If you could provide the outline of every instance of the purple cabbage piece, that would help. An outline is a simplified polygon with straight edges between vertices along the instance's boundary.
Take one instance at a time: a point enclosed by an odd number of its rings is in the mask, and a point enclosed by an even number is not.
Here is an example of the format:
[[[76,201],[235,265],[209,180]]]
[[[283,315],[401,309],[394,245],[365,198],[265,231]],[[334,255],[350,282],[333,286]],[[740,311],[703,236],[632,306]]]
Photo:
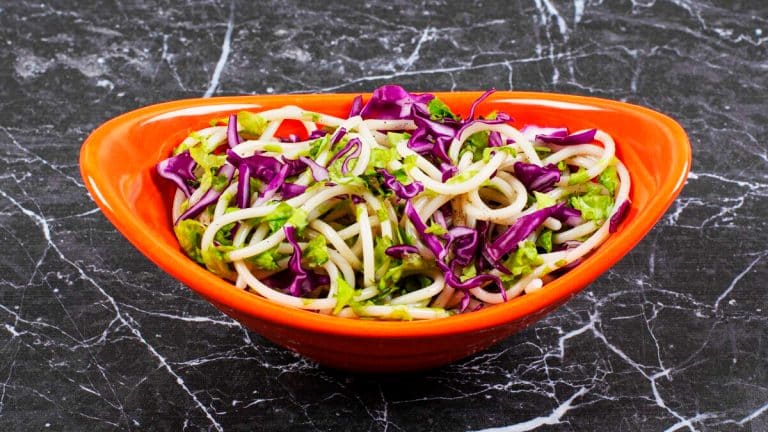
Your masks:
[[[478,233],[478,245],[476,251],[475,267],[478,273],[483,273],[490,269],[491,266],[485,256],[484,252],[490,239],[490,233],[492,225],[486,221],[481,220],[477,222],[476,230]]]
[[[492,131],[489,135],[488,146],[491,147],[500,147],[504,145],[502,141],[500,133],[496,131]]]
[[[284,184],[289,172],[290,167],[288,164],[284,164],[281,168],[279,172],[273,177],[264,189],[256,201],[257,204],[265,202],[271,199]]]
[[[335,145],[340,142],[343,137],[347,132],[347,130],[343,127],[339,127],[335,132],[332,137],[330,142],[332,146]]]
[[[287,224],[284,228],[286,238],[293,248],[293,253],[290,258],[288,267],[293,275],[293,279],[287,289],[288,293],[293,296],[298,297],[308,291],[306,286],[309,279],[307,272],[301,267],[302,254],[296,238],[296,228]]]
[[[231,149],[227,151],[227,161],[238,168],[238,185],[236,197],[236,202],[239,208],[245,208],[249,206],[251,193],[250,188],[250,178],[254,177],[266,182],[271,182],[274,177],[282,169],[283,165],[278,159],[258,154],[243,158]]]
[[[424,186],[419,181],[414,181],[408,185],[404,185],[398,181],[395,177],[383,168],[376,171],[384,177],[384,184],[400,198],[406,200],[413,198],[424,190]]]
[[[464,281],[461,281],[461,278],[451,271],[445,273],[446,283],[455,289],[464,290],[469,290],[474,288],[478,288],[488,283],[495,283],[500,289],[505,301],[506,301],[506,293],[503,288],[503,284],[498,276],[490,274],[483,274],[471,277]]]
[[[378,88],[374,91],[371,98],[360,111],[360,115],[365,119],[373,118],[378,119],[410,119],[414,116],[412,112],[415,105],[422,105],[426,110],[426,104],[435,97],[431,94],[411,94],[401,87],[394,85],[386,85]]]
[[[305,156],[301,156],[298,160],[305,164],[311,171],[311,173],[315,181],[323,181],[329,179],[329,174],[327,169],[313,160]]]
[[[470,111],[468,118],[468,120],[473,120],[476,109],[479,105],[481,103],[488,97],[496,91],[493,87],[485,92],[473,102],[471,106]]]
[[[438,265],[442,264],[439,257],[443,256],[444,252],[443,246],[435,235],[426,232],[427,227],[412,204],[410,200],[407,200],[405,206],[405,213],[411,222],[422,240],[433,254],[437,261]]]
[[[302,173],[306,171],[307,167],[303,162],[297,159],[289,159],[282,155],[282,162],[289,167],[285,177],[291,177]]]
[[[249,206],[251,198],[250,186],[251,170],[250,166],[247,164],[241,164],[238,173],[238,184],[236,196],[236,203],[239,208],[245,208]]]
[[[429,136],[427,131],[423,129],[414,130],[408,143],[408,147],[417,153],[422,154],[430,152],[434,143],[429,140]]]
[[[445,247],[446,252],[452,248],[454,253],[454,257],[453,262],[461,266],[467,266],[471,262],[475,255],[478,244],[478,232],[474,229],[468,227],[458,226],[450,229],[446,235],[447,243]]]
[[[233,148],[243,142],[243,141],[238,132],[237,127],[237,117],[235,114],[231,114],[228,120],[227,133],[227,137],[228,147]]]
[[[263,279],[263,282],[268,286],[279,291],[287,291],[287,287],[293,282],[294,276],[291,270],[287,269]],[[305,279],[301,285],[300,291],[306,293],[311,291],[320,286],[329,285],[330,281],[328,276],[311,272],[307,272],[307,279]]]
[[[231,150],[227,150],[227,161],[240,170],[240,166],[243,164],[247,164],[251,169],[251,176],[259,179],[263,181],[268,182],[279,172],[283,164],[281,161],[273,157],[263,155],[258,153],[244,158],[239,156],[237,153]]]
[[[306,191],[307,187],[305,186],[293,183],[284,183],[280,190],[282,199],[285,200],[289,199],[302,194]]]
[[[352,117],[356,116],[360,114],[363,108],[362,95],[357,95],[353,100],[348,117]]]
[[[398,259],[402,259],[407,254],[417,254],[419,249],[414,246],[403,244],[399,245],[389,246],[384,252],[389,256]]]
[[[174,182],[188,198],[191,194],[192,190],[188,183],[195,180],[194,171],[196,164],[189,151],[185,151],[177,155],[164,160],[157,164],[156,168],[159,175]]]
[[[299,141],[300,139],[298,135],[294,134],[289,134],[289,136],[280,138],[280,141],[284,143],[295,143]]]
[[[309,140],[314,140],[325,136],[329,133],[325,130],[321,129],[315,129],[309,134],[308,139]]]
[[[447,229],[448,224],[443,213],[439,208],[432,216],[434,222],[438,224],[444,228]]]
[[[364,198],[358,195],[354,194],[351,194],[349,195],[352,202],[357,205],[358,204],[362,204],[366,202]]]
[[[511,116],[505,112],[497,112],[495,118],[497,120],[501,120],[505,122],[510,122],[513,120]]]
[[[417,128],[409,140],[408,147],[419,153],[431,152],[436,158],[444,163],[451,164],[451,160],[447,153],[448,148],[453,139],[457,135],[456,131],[460,127],[460,123],[448,120],[441,122],[432,120],[428,111],[424,111],[418,109],[414,118]]]
[[[576,267],[582,263],[584,259],[581,257],[578,258],[562,267],[560,267],[557,271],[564,273]]]
[[[554,215],[562,207],[566,205],[564,203],[560,203],[553,206],[542,209],[521,217],[516,220],[507,230],[496,238],[484,251],[490,262],[495,265],[499,263],[504,255],[517,250],[519,242],[523,241],[532,233],[549,217]]]
[[[568,130],[565,128],[557,128],[541,127],[533,125],[525,125],[520,131],[526,138],[527,140],[532,142],[536,140],[537,135],[547,135],[555,137],[564,137],[568,135]]]
[[[590,129],[578,133],[570,134],[567,133],[563,134],[562,130],[548,134],[537,134],[535,138],[540,142],[562,145],[589,144],[593,142],[596,134],[596,129]]]
[[[435,235],[426,232],[426,226],[409,200],[405,204],[405,213],[418,233],[421,239],[436,258],[436,263],[438,267],[444,275],[447,284],[456,289],[465,290],[479,287],[489,282],[495,282],[503,291],[503,285],[498,277],[492,275],[486,274],[476,276],[463,281],[455,273],[443,260],[447,254],[443,246]]]
[[[613,233],[617,231],[619,225],[626,217],[630,208],[631,204],[629,200],[625,200],[619,207],[613,216],[609,219],[609,232]]]
[[[460,302],[460,312],[464,312],[468,307],[470,303],[471,297],[469,290],[465,290],[463,294],[462,298]]]
[[[180,215],[176,222],[199,215],[203,210],[211,204],[217,201],[223,191],[230,183],[235,172],[235,168],[231,165],[225,164],[220,167],[217,173],[217,176],[225,176],[227,180],[226,185],[220,190],[218,190],[211,188],[193,205]]]
[[[553,164],[549,164],[543,167],[535,164],[531,164],[523,162],[516,162],[513,167],[516,178],[521,181],[528,191],[548,192],[553,189],[556,183],[560,181],[561,173],[559,169]]]
[[[575,226],[580,225],[583,221],[581,217],[581,211],[577,209],[563,205],[559,207],[553,211],[552,216],[553,217],[563,223],[570,226]]]
[[[359,157],[362,151],[362,144],[359,140],[355,138],[357,144],[352,152],[347,155],[342,164],[341,169],[341,173],[344,175],[348,174],[350,170],[349,165],[350,161]]]
[[[344,156],[348,152],[354,148],[352,147],[359,147],[361,144],[359,138],[353,138],[346,143],[344,147],[335,154],[329,161],[326,165],[326,167],[330,167],[334,162]]]
[[[454,176],[458,171],[458,167],[455,166],[450,164],[442,163],[440,165],[440,169],[442,173],[442,177],[441,178],[442,182],[446,182],[446,181]]]

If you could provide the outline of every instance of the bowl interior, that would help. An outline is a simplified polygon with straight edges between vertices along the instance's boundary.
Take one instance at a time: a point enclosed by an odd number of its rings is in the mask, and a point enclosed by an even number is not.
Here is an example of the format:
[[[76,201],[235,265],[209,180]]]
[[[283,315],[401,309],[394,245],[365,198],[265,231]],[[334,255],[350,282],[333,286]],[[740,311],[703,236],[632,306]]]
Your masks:
[[[348,320],[283,307],[241,290],[209,273],[180,252],[171,228],[170,209],[173,186],[156,175],[154,167],[190,132],[207,126],[211,119],[242,110],[258,111],[290,104],[339,116],[347,116],[353,94],[247,96],[184,100],[150,106],[113,118],[92,133],[81,149],[81,172],[91,194],[109,220],[145,255],[159,266],[225,311],[313,331],[360,336],[399,337],[467,332],[493,327],[536,313],[573,295],[618,261],[649,231],[681,190],[690,166],[690,147],[683,129],[670,118],[648,109],[619,102],[592,98],[540,93],[498,92],[481,105],[480,114],[499,109],[510,114],[518,128],[526,124],[568,127],[572,129],[599,128],[613,136],[617,146],[617,155],[627,166],[632,178],[631,209],[619,231],[613,235],[580,266],[551,283],[544,289],[477,312],[426,322],[379,322]],[[465,114],[480,92],[437,93],[437,96],[460,113]]]

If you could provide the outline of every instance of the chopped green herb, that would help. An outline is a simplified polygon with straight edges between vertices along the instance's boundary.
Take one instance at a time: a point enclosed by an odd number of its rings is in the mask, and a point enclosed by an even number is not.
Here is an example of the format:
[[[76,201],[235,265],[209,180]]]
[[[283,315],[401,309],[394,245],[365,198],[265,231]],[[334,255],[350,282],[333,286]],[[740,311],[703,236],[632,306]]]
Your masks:
[[[461,183],[466,181],[477,175],[478,171],[476,170],[469,170],[460,174],[449,179],[448,179],[446,183],[449,184]]]
[[[403,168],[406,172],[410,172],[412,169],[416,167],[417,163],[417,156],[413,154],[412,154],[408,156],[406,156],[403,160]]]
[[[279,144],[267,144],[262,148],[267,152],[271,152],[275,153],[282,154],[284,150],[282,146]]]
[[[386,168],[392,162],[399,159],[399,156],[395,148],[383,149],[376,148],[372,149],[370,159],[365,172],[367,174],[374,174],[378,168]]]
[[[473,153],[473,161],[479,160],[483,158],[484,150],[488,148],[489,136],[489,131],[481,131],[471,135],[466,139],[462,148],[462,154],[468,152]]]
[[[310,267],[318,267],[328,262],[329,256],[326,238],[322,235],[318,235],[309,241],[303,253],[303,258]]]
[[[261,218],[260,222],[267,222],[271,232],[277,231],[285,225],[294,212],[294,208],[285,202],[281,202],[273,211]]]
[[[577,172],[570,175],[568,182],[569,185],[573,185],[583,183],[589,181],[589,175],[586,169],[581,166]]]
[[[539,191],[534,191],[533,193],[536,200],[538,210],[539,209],[550,207],[556,204],[556,200],[547,194],[538,192]]]
[[[396,147],[400,142],[405,140],[409,140],[411,136],[409,133],[404,133],[388,132],[387,134],[387,138],[389,143],[391,147]]]
[[[608,195],[603,195],[594,190],[583,195],[577,196],[571,196],[569,199],[569,204],[574,208],[581,211],[581,217],[585,220],[599,221],[607,219],[613,206],[614,202],[613,198]]]
[[[446,118],[455,120],[459,120],[459,117],[455,115],[445,103],[438,99],[434,98],[428,103],[427,107],[430,113],[432,120],[442,120]]]
[[[185,219],[178,222],[174,227],[174,232],[179,243],[186,255],[203,265],[203,261],[200,249],[202,236],[205,231],[205,227],[198,221],[191,219]]]
[[[543,261],[539,256],[534,243],[530,241],[525,241],[520,244],[518,248],[507,260],[504,264],[506,268],[510,271],[513,276],[523,276],[532,272],[533,268],[543,263]]]
[[[539,235],[536,241],[536,246],[541,247],[544,251],[548,253],[552,251],[552,236],[553,232],[548,229],[543,229]]]
[[[355,292],[351,285],[344,279],[341,277],[337,277],[337,288],[336,297],[337,301],[335,306],[333,310],[333,314],[339,314],[343,308],[353,302]]]
[[[210,247],[202,251],[201,255],[202,257],[203,263],[209,271],[221,277],[229,279],[234,279],[236,276],[230,267],[226,259],[226,254],[234,248],[230,246],[221,246],[217,247]]]
[[[237,115],[238,124],[242,127],[241,134],[256,138],[261,137],[269,122],[261,116],[257,114],[246,111],[240,111]]]
[[[447,230],[441,225],[436,223],[432,223],[425,231],[427,233],[436,235],[440,236],[441,235],[447,234]]]
[[[263,270],[270,271],[278,270],[280,267],[278,261],[284,257],[277,252],[278,247],[275,247],[252,257],[246,259],[256,267]]]
[[[598,182],[607,188],[611,196],[615,195],[615,193],[619,185],[619,180],[617,172],[615,166],[611,165],[606,168],[598,177]]]

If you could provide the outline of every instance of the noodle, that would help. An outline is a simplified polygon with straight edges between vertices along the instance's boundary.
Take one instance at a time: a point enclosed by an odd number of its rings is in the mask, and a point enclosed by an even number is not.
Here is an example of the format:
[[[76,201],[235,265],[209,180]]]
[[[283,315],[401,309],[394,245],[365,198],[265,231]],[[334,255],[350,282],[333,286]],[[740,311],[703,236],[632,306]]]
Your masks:
[[[393,319],[431,319],[474,310],[547,288],[545,283],[578,263],[613,232],[629,206],[630,178],[625,166],[616,158],[614,138],[599,130],[577,131],[529,126],[517,130],[506,114],[491,112],[486,118],[461,120],[429,95],[412,95],[394,85],[379,88],[365,107],[345,119],[292,106],[255,113],[242,113],[194,133],[181,142],[172,157],[158,164],[158,172],[178,185],[171,204],[174,230],[184,251],[210,270],[238,286],[282,305],[350,318]],[[299,121],[309,138],[279,136],[285,120]]]

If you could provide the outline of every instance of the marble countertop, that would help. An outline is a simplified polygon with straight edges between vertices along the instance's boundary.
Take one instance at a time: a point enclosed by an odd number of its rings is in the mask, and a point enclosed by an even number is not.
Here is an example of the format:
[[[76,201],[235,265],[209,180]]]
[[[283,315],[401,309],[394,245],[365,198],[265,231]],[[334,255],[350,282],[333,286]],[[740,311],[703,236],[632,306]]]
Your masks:
[[[301,7],[294,1],[234,2],[171,4],[163,2],[112,2],[99,6],[62,2],[0,2],[0,237],[4,251],[0,265],[0,430],[309,430],[423,431],[719,430],[768,431],[768,128],[768,3],[762,0],[575,0],[537,0],[468,2],[312,2]],[[114,115],[151,103],[179,98],[254,93],[369,91],[383,83],[398,83],[411,90],[511,89],[562,92],[609,98],[648,106],[676,118],[690,134],[694,166],[682,195],[643,242],[606,274],[551,316],[486,352],[447,367],[423,373],[391,376],[355,375],[323,368],[269,343],[229,319],[145,259],[108,223],[88,196],[78,172],[78,149],[89,132]]]

